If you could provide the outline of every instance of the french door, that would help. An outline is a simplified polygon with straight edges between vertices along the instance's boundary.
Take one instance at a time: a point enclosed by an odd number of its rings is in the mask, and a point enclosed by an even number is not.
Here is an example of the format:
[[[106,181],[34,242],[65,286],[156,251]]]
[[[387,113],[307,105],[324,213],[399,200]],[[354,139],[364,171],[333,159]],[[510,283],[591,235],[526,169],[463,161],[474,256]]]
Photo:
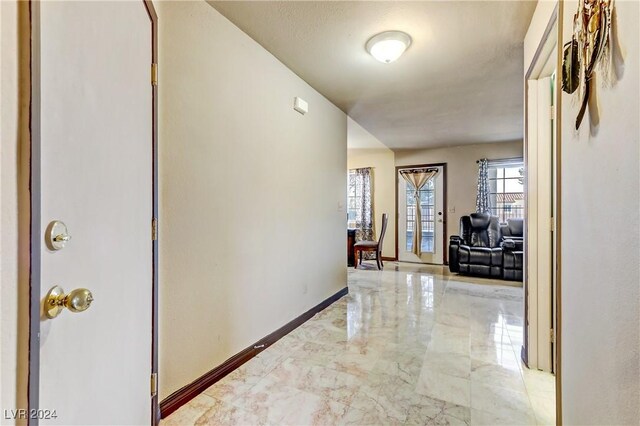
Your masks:
[[[414,191],[400,174],[403,168],[397,169],[398,218],[398,261],[435,264],[444,264],[443,246],[445,217],[444,212],[444,166],[429,166],[428,169],[438,169],[437,173],[430,181],[426,183],[420,191],[419,201],[415,196]],[[417,231],[416,215],[416,208],[421,208],[422,237],[420,242],[421,248],[420,257],[413,252],[413,233]],[[413,169],[417,167],[407,167]]]

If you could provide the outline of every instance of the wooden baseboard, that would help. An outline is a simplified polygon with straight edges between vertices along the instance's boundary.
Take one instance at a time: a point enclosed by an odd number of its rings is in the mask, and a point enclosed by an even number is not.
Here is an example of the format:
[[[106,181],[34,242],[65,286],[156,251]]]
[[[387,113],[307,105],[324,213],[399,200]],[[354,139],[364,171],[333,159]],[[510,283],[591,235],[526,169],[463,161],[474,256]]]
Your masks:
[[[172,413],[211,386],[264,350],[311,318],[317,313],[323,310],[342,297],[349,293],[347,286],[309,310],[267,336],[228,359],[220,365],[211,370],[191,383],[174,392],[160,402],[161,418],[165,418]]]
[[[396,261],[398,260],[394,257],[387,257],[383,256],[380,258],[384,261]]]

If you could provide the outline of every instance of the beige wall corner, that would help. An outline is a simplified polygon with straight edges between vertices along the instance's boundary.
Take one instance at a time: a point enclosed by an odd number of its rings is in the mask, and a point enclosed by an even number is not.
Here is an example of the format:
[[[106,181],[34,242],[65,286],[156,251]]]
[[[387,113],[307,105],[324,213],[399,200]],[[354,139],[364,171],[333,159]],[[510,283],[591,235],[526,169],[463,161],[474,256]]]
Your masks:
[[[229,357],[272,332],[346,286],[346,156],[347,116],[205,2],[156,2],[159,17],[160,133],[160,369],[161,399],[225,361]],[[296,95],[308,102],[310,111],[304,116],[292,109]]]
[[[348,117],[348,143],[347,168],[351,169],[369,167],[373,168],[373,177],[374,207],[376,239],[378,240],[382,224],[382,214],[386,212],[389,216],[387,229],[382,249],[382,255],[386,257],[395,258],[396,211],[395,206],[395,154],[377,139],[352,119]]]

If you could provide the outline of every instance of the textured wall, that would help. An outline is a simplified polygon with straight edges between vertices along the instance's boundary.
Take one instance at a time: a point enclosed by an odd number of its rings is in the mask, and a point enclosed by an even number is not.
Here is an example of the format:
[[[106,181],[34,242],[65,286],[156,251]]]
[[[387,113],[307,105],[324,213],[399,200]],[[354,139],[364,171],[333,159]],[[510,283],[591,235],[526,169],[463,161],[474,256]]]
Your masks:
[[[160,230],[160,398],[164,398],[346,286],[346,115],[312,88],[205,2],[157,2],[160,26],[160,171],[161,193]],[[292,109],[295,95],[309,102],[309,111],[304,117]]]

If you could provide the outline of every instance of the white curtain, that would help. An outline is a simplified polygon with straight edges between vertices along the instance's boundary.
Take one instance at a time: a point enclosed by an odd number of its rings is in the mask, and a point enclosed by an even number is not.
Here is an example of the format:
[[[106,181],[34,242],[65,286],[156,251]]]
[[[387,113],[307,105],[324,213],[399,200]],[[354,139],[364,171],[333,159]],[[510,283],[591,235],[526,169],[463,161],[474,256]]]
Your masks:
[[[418,256],[422,254],[421,248],[422,236],[422,216],[420,198],[420,191],[437,173],[439,169],[411,169],[407,170],[401,170],[400,174],[405,180],[410,187],[414,191],[414,195],[416,204],[416,215],[412,243],[412,252]]]

